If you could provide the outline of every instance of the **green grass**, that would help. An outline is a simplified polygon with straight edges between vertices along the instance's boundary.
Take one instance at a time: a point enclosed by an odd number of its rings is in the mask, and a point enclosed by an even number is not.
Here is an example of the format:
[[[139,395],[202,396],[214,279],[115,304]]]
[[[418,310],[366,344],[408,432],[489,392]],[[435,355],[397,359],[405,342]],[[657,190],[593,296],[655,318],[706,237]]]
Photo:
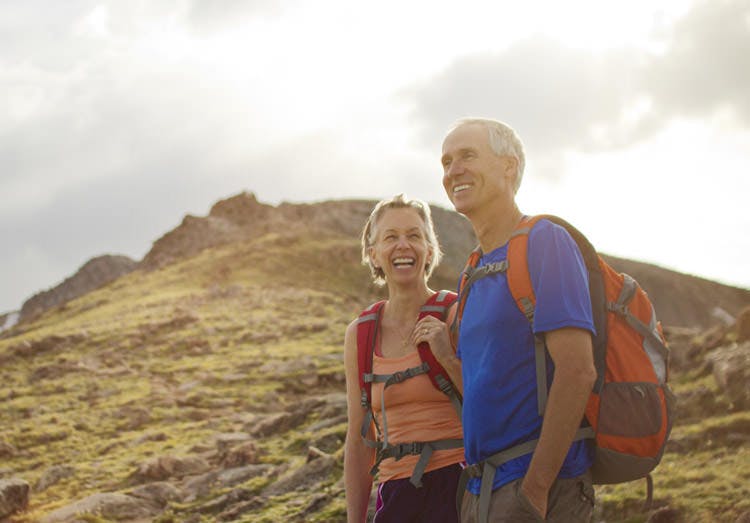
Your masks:
[[[30,523],[53,510],[94,493],[127,489],[129,478],[146,459],[166,455],[193,455],[196,448],[211,448],[216,433],[244,431],[252,417],[293,407],[313,395],[343,390],[343,332],[350,321],[381,292],[368,285],[367,269],[358,265],[356,241],[324,237],[292,239],[278,234],[204,251],[195,256],[152,272],[134,272],[103,288],[50,311],[29,325],[20,325],[0,343],[0,441],[14,445],[16,454],[2,459],[7,476],[20,477],[34,485],[51,465],[70,464],[76,474],[32,495],[29,510],[14,521]],[[693,398],[673,430],[673,444],[654,474],[656,505],[677,508],[687,522],[731,522],[750,508],[750,453],[746,437],[750,432],[750,411],[731,412],[710,374],[693,370],[671,376],[676,394]],[[296,492],[268,499],[262,507],[244,514],[238,521],[271,522],[295,519],[303,511],[307,522],[345,521],[340,448],[334,452],[338,465],[315,492]],[[263,463],[303,465],[310,441],[343,442],[345,422],[313,432],[309,429],[322,417],[312,411],[298,428],[257,440]],[[597,509],[609,522],[646,521],[640,510],[645,494],[644,481],[597,488]],[[192,506],[174,506],[157,521],[181,521]],[[259,494],[272,479],[255,478],[237,486]],[[305,385],[305,380],[317,373],[315,386]],[[32,355],[27,344],[45,348]],[[341,258],[353,261],[350,265],[338,263]],[[104,520],[85,516],[92,523]]]

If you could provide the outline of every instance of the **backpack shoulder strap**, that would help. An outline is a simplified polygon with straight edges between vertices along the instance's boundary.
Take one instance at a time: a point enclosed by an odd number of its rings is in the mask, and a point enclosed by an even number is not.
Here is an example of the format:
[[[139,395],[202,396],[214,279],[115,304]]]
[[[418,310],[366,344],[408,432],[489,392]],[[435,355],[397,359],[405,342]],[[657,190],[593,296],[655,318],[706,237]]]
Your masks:
[[[481,249],[478,245],[471,253],[463,270],[462,270],[458,284],[457,309],[449,329],[452,343],[454,347],[458,344],[458,334],[469,288],[469,281],[477,266],[481,257]]]
[[[434,387],[448,396],[457,412],[461,417],[462,400],[448,374],[435,357],[430,348],[428,343],[423,342],[418,345],[417,349],[421,360],[428,365],[429,369],[427,374]],[[444,321],[447,317],[448,310],[457,299],[457,294],[450,291],[444,290],[434,293],[422,307],[419,316],[419,320],[427,316],[432,316]]]
[[[523,314],[533,323],[534,309],[536,300],[528,267],[528,240],[531,230],[539,221],[544,219],[562,227],[568,232],[578,247],[588,272],[600,272],[599,257],[594,248],[586,237],[572,225],[563,219],[553,215],[537,215],[530,217],[524,217],[512,234],[509,244],[507,257],[509,265],[507,271],[508,286],[515,302]]]
[[[540,220],[545,219],[564,228],[576,243],[580,252],[589,275],[589,291],[592,297],[593,313],[597,336],[594,340],[595,363],[599,372],[604,363],[604,352],[606,324],[602,323],[607,320],[594,302],[603,302],[604,291],[598,254],[585,236],[568,222],[554,215],[539,215],[531,217],[524,217],[512,234],[509,244],[507,257],[508,261],[507,276],[508,287],[515,303],[519,309],[526,317],[533,328],[536,300],[530,275],[528,261],[528,240],[531,230]],[[542,416],[546,404],[547,394],[545,346],[543,338],[535,335],[535,351],[537,382],[538,411]]]
[[[361,394],[361,402],[363,407],[369,407],[371,400],[371,382],[365,380],[365,375],[372,373],[373,367],[373,357],[382,308],[387,303],[383,300],[373,304],[362,312],[357,321],[357,345],[358,367],[358,377]]]
[[[509,241],[507,255],[508,266],[507,271],[507,279],[510,292],[518,308],[533,326],[534,313],[536,300],[528,267],[528,238],[533,227],[544,216],[535,216],[533,217],[524,217],[513,232]]]

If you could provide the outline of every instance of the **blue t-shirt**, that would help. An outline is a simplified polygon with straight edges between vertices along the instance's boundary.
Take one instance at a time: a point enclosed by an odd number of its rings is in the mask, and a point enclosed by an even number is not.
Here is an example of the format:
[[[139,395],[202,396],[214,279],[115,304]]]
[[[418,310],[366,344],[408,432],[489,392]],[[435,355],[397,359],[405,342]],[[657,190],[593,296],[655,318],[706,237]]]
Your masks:
[[[461,360],[464,389],[463,422],[466,460],[470,464],[474,464],[498,452],[539,437],[543,419],[538,415],[533,333],[527,318],[521,313],[510,294],[505,273],[499,273],[479,279],[472,284],[465,306],[459,332],[458,355]],[[587,273],[580,252],[574,241],[564,228],[542,219],[530,232],[528,248],[529,271],[536,298],[534,333],[541,333],[565,327],[576,327],[594,332]],[[559,477],[568,478],[582,474],[591,466],[592,458],[588,444],[583,440],[573,444],[562,466]],[[527,454],[497,467],[493,489],[524,476],[528,468],[532,454]],[[478,267],[507,259],[507,244],[481,256]],[[480,481],[476,478],[469,482],[468,488],[474,495],[479,495]],[[548,386],[552,381],[553,363],[547,354]]]

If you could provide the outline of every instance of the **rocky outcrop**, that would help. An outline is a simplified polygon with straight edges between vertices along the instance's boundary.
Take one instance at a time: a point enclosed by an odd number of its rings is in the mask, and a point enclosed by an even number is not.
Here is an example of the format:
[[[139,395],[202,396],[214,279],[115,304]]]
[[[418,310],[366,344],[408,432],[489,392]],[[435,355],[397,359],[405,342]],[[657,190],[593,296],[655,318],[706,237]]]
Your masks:
[[[254,194],[244,192],[227,199],[217,202],[212,208],[208,216],[203,218],[187,215],[179,226],[155,241],[152,248],[140,263],[140,267],[151,270],[164,266],[177,260],[192,256],[209,247],[261,236],[273,228],[274,207],[258,202]]]
[[[358,238],[375,202],[366,200],[351,200],[329,201],[312,204],[283,203],[276,207],[258,202],[254,194],[244,192],[238,195],[216,203],[206,217],[187,216],[179,226],[158,239],[139,265],[143,268],[149,270],[163,266],[176,260],[192,256],[206,248],[231,242],[253,239],[271,232],[289,234],[322,231],[330,235]],[[451,274],[455,274],[462,266],[465,254],[476,244],[469,222],[456,213],[432,206],[432,214],[439,237],[451,238],[443,246],[445,253],[445,262],[450,268]]]
[[[1,520],[20,511],[25,509],[28,505],[30,488],[29,484],[25,481],[21,479],[0,479],[0,520]]]
[[[714,377],[717,384],[722,392],[729,400],[735,409],[750,409],[750,341],[746,341],[741,344],[734,344],[717,349],[710,354],[708,358],[711,363]]]
[[[34,486],[34,492],[41,492],[54,485],[64,479],[74,476],[75,472],[74,467],[67,465],[56,465],[45,470],[40,478]]]
[[[741,343],[746,341],[750,341],[750,304],[739,313],[736,321],[737,341]]]
[[[284,413],[294,417],[273,421],[268,417],[261,417],[253,424],[263,436],[246,432],[217,433],[207,443],[195,446],[195,454],[178,457],[170,454],[158,455],[136,465],[129,479],[130,488],[121,492],[103,492],[92,495],[49,513],[41,519],[41,523],[67,523],[79,520],[81,515],[90,514],[113,521],[151,520],[161,514],[172,512],[173,521],[198,521],[201,517],[210,516],[217,521],[233,521],[243,514],[261,509],[271,497],[297,492],[309,492],[330,481],[334,471],[342,466],[343,433],[329,453],[312,446],[313,434],[307,431],[310,441],[300,449],[306,459],[290,454],[288,463],[274,464],[260,462],[262,452],[258,443],[263,437],[286,434],[312,412],[318,411],[322,417],[335,417],[345,422],[346,400],[344,392],[311,397],[291,407]],[[319,510],[334,497],[343,495],[343,487],[338,485],[313,496],[305,507],[301,507],[302,514]],[[55,482],[55,478],[75,473],[72,468],[54,467],[45,472],[40,483]],[[255,486],[251,490],[246,487],[251,479]]]
[[[135,269],[137,262],[125,256],[113,255],[105,255],[91,259],[85,264],[72,276],[66,279],[58,285],[48,290],[36,294],[27,300],[23,305],[20,312],[19,322],[26,322],[37,317],[46,311],[101,287],[125,274]]]
[[[120,521],[142,520],[154,516],[160,512],[160,507],[154,505],[146,500],[120,493],[99,493],[87,497],[73,504],[58,509],[43,517],[40,523],[64,523],[79,519],[78,515],[89,514],[94,514],[107,520]]]
[[[648,294],[654,305],[658,317],[663,324],[672,326],[705,328],[718,322],[714,309],[718,308],[736,317],[743,308],[750,306],[750,290],[729,286],[694,276],[681,273],[653,265],[605,255],[604,258],[617,270],[628,274],[637,280],[640,285]]]

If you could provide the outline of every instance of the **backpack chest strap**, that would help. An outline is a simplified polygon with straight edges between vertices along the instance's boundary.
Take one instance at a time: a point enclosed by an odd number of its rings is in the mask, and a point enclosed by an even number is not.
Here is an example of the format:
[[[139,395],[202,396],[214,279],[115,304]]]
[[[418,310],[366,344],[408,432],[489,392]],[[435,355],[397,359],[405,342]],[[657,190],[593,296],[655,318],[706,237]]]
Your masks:
[[[363,376],[365,383],[385,383],[384,389],[393,384],[400,383],[408,379],[418,375],[427,373],[430,369],[428,363],[424,362],[418,366],[408,368],[402,371],[398,371],[390,374],[385,374],[365,373]]]

